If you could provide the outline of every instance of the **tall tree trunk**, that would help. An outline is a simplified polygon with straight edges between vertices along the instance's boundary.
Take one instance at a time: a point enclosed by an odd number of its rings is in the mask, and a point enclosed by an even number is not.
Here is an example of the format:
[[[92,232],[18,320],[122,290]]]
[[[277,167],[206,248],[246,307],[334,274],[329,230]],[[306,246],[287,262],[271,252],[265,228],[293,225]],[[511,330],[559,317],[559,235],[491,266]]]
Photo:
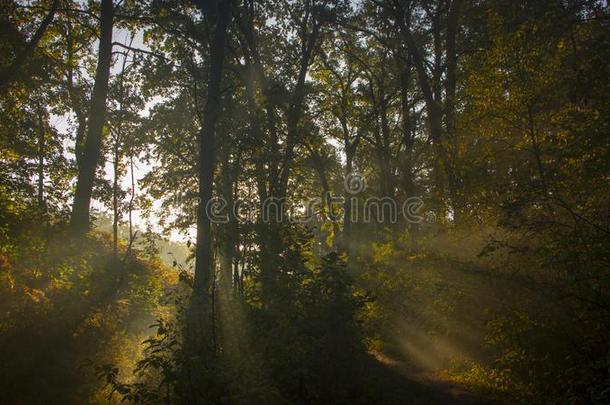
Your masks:
[[[78,176],[71,218],[71,227],[79,234],[83,234],[88,230],[90,223],[90,205],[96,169],[100,158],[103,130],[106,112],[106,103],[112,53],[112,36],[114,12],[112,0],[102,0],[100,22],[100,39],[98,51],[98,60],[88,120],[88,129],[78,170]]]
[[[309,67],[314,55],[314,49],[317,45],[320,27],[319,22],[315,22],[312,31],[307,38],[302,51],[300,66],[296,84],[291,98],[287,116],[287,134],[286,149],[282,164],[282,171],[280,177],[280,183],[278,188],[277,197],[282,198],[286,196],[291,165],[294,158],[294,148],[296,147],[298,139],[298,127],[302,113],[303,106],[303,102],[305,98],[305,81]]]
[[[133,154],[131,154],[129,158],[130,160],[130,169],[131,191],[130,198],[128,206],[128,210],[129,244],[133,242],[135,235],[133,231],[133,211],[135,196],[135,178],[134,169]]]
[[[45,155],[45,147],[46,149],[45,140],[46,130],[45,123],[43,117],[43,112],[42,108],[39,108],[39,121],[40,129],[39,127],[38,150],[38,191],[38,202],[39,208],[44,209],[45,205],[44,194],[44,179],[45,163],[44,159]]]
[[[408,92],[409,88],[411,72],[410,66],[405,66],[400,73],[400,90],[401,106],[403,142],[405,146],[404,159],[402,167],[404,191],[407,197],[411,197],[414,196],[413,161],[413,152],[414,142],[411,119],[410,116],[410,105]]]
[[[351,234],[352,222],[352,212],[351,214],[352,207],[351,200],[353,196],[348,190],[348,187],[344,185],[345,190],[344,191],[343,219],[343,228],[341,246],[342,250],[347,251],[349,247]],[[344,175],[344,179],[348,179],[351,174],[352,176],[353,166],[353,156],[348,153],[348,149],[346,147],[346,162]]]
[[[459,224],[464,206],[463,196],[461,188],[462,184],[457,165],[458,155],[458,145],[457,132],[455,120],[455,115],[457,71],[457,56],[456,41],[461,0],[453,0],[450,5],[447,23],[446,42],[446,69],[445,92],[445,122],[449,160],[448,177],[453,207],[454,221]]]
[[[251,137],[262,144],[267,143],[270,148],[260,147],[255,150],[257,157],[255,165],[257,191],[261,213],[265,210],[269,197],[274,197],[277,189],[277,168],[279,160],[277,146],[277,136],[273,114],[273,108],[267,96],[266,78],[258,57],[253,35],[253,27],[241,25],[249,44],[244,49],[252,54],[253,61],[247,65],[250,75],[246,76],[244,81],[249,112],[249,126]],[[274,266],[276,262],[278,242],[276,238],[279,231],[271,221],[265,222],[259,219],[256,229],[260,248],[261,268],[262,296],[267,298],[267,292],[273,291],[273,280],[275,275]],[[257,102],[255,95],[255,86],[259,82],[265,99],[265,106],[261,107]],[[262,115],[266,117],[266,122],[270,135],[268,142],[265,142],[265,135],[261,120]],[[268,172],[264,166],[267,159]],[[268,300],[264,298],[263,303],[268,304]]]
[[[423,52],[417,44],[410,30],[409,20],[410,16],[406,15],[398,1],[394,11],[398,18],[400,32],[408,48],[417,76],[425,103],[429,126],[430,135],[438,157],[439,157],[435,171],[437,180],[438,198],[441,199],[444,186],[443,175],[446,177],[450,200],[454,210],[454,221],[459,213],[456,209],[459,204],[459,183],[457,174],[454,169],[454,164],[447,143],[447,132],[443,124],[443,115],[444,111],[438,77],[433,76],[431,81],[426,70]],[[435,35],[434,45],[435,49],[435,55],[439,55],[441,43],[437,25],[440,24],[441,18],[434,18],[432,28]],[[454,23],[453,30],[447,33],[452,35],[454,42],[457,29],[457,16],[459,3],[455,2],[450,6],[450,13]],[[455,65],[453,65],[452,70],[448,75],[455,79]],[[450,65],[456,61],[449,55],[447,62]],[[449,46],[456,44],[449,38]],[[455,48],[450,52],[455,53]],[[449,88],[450,94],[453,89]],[[441,63],[436,60],[436,64]]]
[[[225,48],[226,34],[230,10],[230,0],[220,0],[214,13],[208,13],[216,17],[214,33],[210,47],[210,57],[208,81],[208,92],[206,104],[204,110],[204,119],[199,136],[199,203],[197,211],[196,258],[193,289],[188,328],[188,338],[190,343],[199,346],[190,348],[208,354],[214,350],[212,339],[205,338],[204,334],[210,333],[213,314],[211,304],[213,265],[211,225],[206,209],[212,198],[215,164],[215,147],[216,125],[220,113],[221,85]],[[205,13],[210,5],[197,2]]]
[[[114,146],[113,167],[113,184],[112,193],[113,215],[113,251],[115,258],[118,253],[118,239],[119,217],[118,191],[119,187],[119,158],[120,160],[119,142],[117,138]]]
[[[321,200],[324,206],[323,211],[327,213],[327,217],[325,214],[325,220],[330,220],[332,224],[333,237],[332,240],[332,248],[336,249],[340,242],[341,235],[339,231],[339,226],[333,208],[333,199],[326,173],[326,170],[324,166],[324,158],[317,149],[310,149],[311,157],[314,168],[318,176],[322,190]]]
[[[380,105],[381,143],[379,146],[380,165],[382,181],[382,197],[394,198],[394,185],[392,163],[392,154],[390,144],[390,136],[391,138],[388,116],[388,101],[386,95],[382,94]]]
[[[342,117],[341,122],[346,160],[344,172],[344,180],[347,180],[353,173],[353,162],[356,156],[357,150],[361,136],[361,132],[358,132],[352,141],[351,139],[346,119]],[[353,216],[352,218],[352,208],[351,199],[356,197],[349,192],[348,186],[344,183],[343,228],[340,250],[347,252],[349,261],[350,242]]]
[[[406,27],[403,32],[415,69],[420,87],[425,103],[429,127],[430,137],[432,141],[439,159],[435,165],[436,186],[439,200],[442,196],[442,190],[443,186],[442,175],[442,166],[447,167],[449,158],[443,142],[444,134],[444,130],[442,122],[442,110],[438,100],[435,99],[433,90],[424,65],[425,63],[423,57],[410,32]]]
[[[405,147],[404,158],[402,166],[403,187],[406,199],[415,197],[415,185],[413,169],[413,155],[414,141],[413,124],[411,120],[410,109],[410,104],[408,92],[410,84],[411,70],[410,57],[407,62],[400,70],[400,89],[403,141]],[[418,223],[411,222],[407,225],[409,230],[412,247],[414,249],[417,241]]]
[[[71,104],[71,108],[75,114],[77,124],[74,151],[77,168],[80,168],[81,162],[82,146],[85,135],[87,121],[85,112],[77,91],[78,90],[74,83],[74,70],[73,66],[74,60],[74,38],[72,34],[72,27],[69,20],[68,23],[66,35],[67,53],[67,61],[66,84],[69,97]]]
[[[118,100],[118,121],[116,124],[116,130],[113,147],[114,151],[113,162],[113,249],[115,257],[118,255],[118,235],[120,218],[119,197],[119,192],[120,188],[119,181],[119,171],[121,167],[121,147],[123,142],[124,94],[124,77],[127,64],[127,59],[129,55],[129,49],[123,56],[122,66],[120,74]],[[130,47],[134,38],[132,37],[129,44]]]
[[[233,279],[233,265],[236,254],[237,243],[239,235],[238,223],[236,219],[233,215],[229,214],[228,222],[218,226],[220,265],[219,273],[220,279],[218,286],[220,302],[218,303],[223,307],[230,300],[234,283],[237,281]],[[228,154],[223,160],[221,169],[220,182],[221,196],[227,203],[228,210],[231,211],[236,198],[238,175],[240,160],[238,156],[233,162],[230,162]]]

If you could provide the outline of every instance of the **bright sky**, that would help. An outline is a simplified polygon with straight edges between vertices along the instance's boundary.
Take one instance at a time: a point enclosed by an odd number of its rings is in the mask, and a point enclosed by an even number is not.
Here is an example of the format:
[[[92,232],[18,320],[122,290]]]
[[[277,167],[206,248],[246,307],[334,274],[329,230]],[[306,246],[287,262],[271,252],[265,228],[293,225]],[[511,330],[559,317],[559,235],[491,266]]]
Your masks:
[[[138,184],[146,174],[153,170],[156,165],[135,159],[134,164],[134,175],[136,186],[136,197],[139,191]],[[60,133],[67,133],[71,132],[70,123],[73,119],[73,114],[69,113],[60,116],[56,115],[51,115],[51,123]],[[154,211],[158,211],[161,207],[161,201],[153,201],[154,208],[150,218],[148,218],[148,222],[154,230],[160,233],[163,230],[158,226],[159,221]],[[147,219],[140,210],[133,210],[132,215],[135,226],[142,229],[147,228]],[[122,29],[115,29],[113,33],[113,41],[129,44],[130,40],[130,33]],[[172,231],[169,239],[178,242],[184,242],[189,238],[194,238],[194,230],[192,230],[189,235],[181,235],[176,231]],[[145,107],[139,114],[143,117],[148,116],[153,106],[160,102],[163,98],[154,98],[147,103]],[[141,31],[136,33],[132,45],[133,48],[149,49],[143,42],[143,34]],[[115,62],[111,70],[111,75],[115,75],[119,73],[124,57],[120,55],[115,58]],[[131,176],[128,169],[126,175],[121,178],[121,187],[125,190],[131,189]],[[92,202],[92,208],[96,210],[110,213],[111,209],[103,204],[99,201],[94,199]],[[113,176],[113,168],[111,160],[107,160],[105,166],[106,180],[112,180]],[[73,135],[66,144],[66,149],[73,149],[74,143]],[[91,45],[95,52],[97,52],[98,44],[98,40]],[[125,212],[121,220],[127,220],[127,215]],[[71,155],[67,157],[74,160],[74,156]],[[122,48],[115,46],[116,51]]]
[[[154,201],[152,213],[149,218],[145,218],[143,213],[139,210],[133,210],[132,215],[135,226],[142,229],[146,229],[148,224],[156,231],[160,233],[163,231],[159,225],[159,218],[154,212],[161,210],[161,201]],[[143,179],[143,177],[157,166],[153,161],[152,165],[137,159],[134,162],[134,174],[136,185],[136,197],[140,191],[137,184]],[[70,122],[74,120],[72,114],[66,114],[61,116],[51,115],[51,124],[59,131],[63,133],[70,133]],[[176,230],[170,232],[169,239],[176,242],[185,242],[189,239],[194,240],[195,238],[196,228],[189,229],[188,235],[179,234]],[[113,32],[113,41],[129,45],[131,32],[123,29],[115,29]],[[131,47],[147,50],[151,50],[143,42],[143,31],[137,31],[133,40]],[[164,99],[159,97],[149,101],[140,113],[141,117],[147,117],[154,106]],[[123,61],[123,55],[117,55],[111,70],[111,75],[114,76],[120,73]],[[110,213],[111,208],[94,199],[92,202],[92,208],[99,211]],[[126,175],[122,177],[121,182],[122,189],[127,190],[131,188],[131,175],[128,168]],[[108,159],[105,165],[106,180],[112,180],[113,176],[112,160]],[[338,150],[342,150],[337,140],[329,138],[329,142]],[[73,149],[73,136],[68,138],[69,140],[66,149]],[[98,40],[92,44],[93,51],[97,54]],[[118,50],[125,51],[121,47],[115,45],[114,50]],[[122,220],[127,221],[127,213],[123,213]],[[344,156],[340,153],[340,159],[344,161]],[[75,156],[68,156],[71,160]]]

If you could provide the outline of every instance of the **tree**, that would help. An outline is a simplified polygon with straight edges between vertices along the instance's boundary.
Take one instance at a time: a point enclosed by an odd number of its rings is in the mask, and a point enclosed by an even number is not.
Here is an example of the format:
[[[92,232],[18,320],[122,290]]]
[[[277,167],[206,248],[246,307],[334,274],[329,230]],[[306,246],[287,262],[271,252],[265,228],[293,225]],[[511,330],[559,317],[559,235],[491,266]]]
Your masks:
[[[216,127],[221,108],[221,86],[225,60],[225,51],[227,30],[230,20],[230,0],[220,0],[214,4],[213,9],[209,9],[207,4],[201,3],[196,4],[213,25],[213,35],[210,43],[207,99],[204,111],[204,119],[199,136],[199,162],[198,167],[199,189],[199,200],[197,210],[197,232],[195,266],[189,329],[188,333],[193,335],[194,340],[199,345],[198,350],[209,350],[211,342],[202,340],[202,333],[209,333],[210,317],[214,315],[209,309],[212,284],[213,264],[211,219],[208,213],[209,206],[212,196],[214,181],[214,173],[216,166]]]
[[[100,36],[97,65],[94,85],[91,97],[91,104],[87,121],[87,132],[78,169],[78,174],[71,218],[71,227],[79,234],[85,233],[90,225],[90,206],[96,169],[101,155],[102,138],[104,130],[106,111],[106,100],[108,92],[112,54],[112,38],[114,15],[112,0],[102,0],[100,18]]]
[[[391,14],[396,27],[408,49],[426,106],[430,135],[435,146],[440,165],[436,169],[437,193],[443,194],[443,175],[446,176],[449,195],[452,207],[452,214],[455,222],[459,222],[461,212],[464,207],[463,197],[460,188],[461,181],[457,166],[458,143],[455,123],[457,54],[456,39],[459,32],[459,24],[460,0],[439,1],[430,3],[422,2],[419,9],[417,2],[398,0],[384,3],[384,9]],[[415,10],[425,15],[431,27],[432,41],[432,54],[429,61],[425,46],[416,38],[414,18]],[[443,96],[443,74],[445,75]],[[444,30],[445,44],[442,43]]]

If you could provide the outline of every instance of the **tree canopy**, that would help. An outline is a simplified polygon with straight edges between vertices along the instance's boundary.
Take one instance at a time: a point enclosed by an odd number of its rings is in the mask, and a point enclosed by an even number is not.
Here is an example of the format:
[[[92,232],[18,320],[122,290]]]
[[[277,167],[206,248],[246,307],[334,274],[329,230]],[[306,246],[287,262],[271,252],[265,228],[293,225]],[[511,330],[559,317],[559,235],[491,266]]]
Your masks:
[[[0,392],[6,403],[389,403],[605,403],[610,401],[610,24],[607,2],[599,0],[537,2],[522,0],[91,0],[5,0],[0,10]]]

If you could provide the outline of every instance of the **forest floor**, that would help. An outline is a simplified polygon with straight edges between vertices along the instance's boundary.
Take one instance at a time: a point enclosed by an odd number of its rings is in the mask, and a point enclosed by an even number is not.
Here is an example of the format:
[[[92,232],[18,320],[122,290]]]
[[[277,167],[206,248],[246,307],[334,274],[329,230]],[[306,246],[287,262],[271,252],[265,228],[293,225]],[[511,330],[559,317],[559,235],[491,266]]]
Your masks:
[[[496,402],[469,391],[464,387],[453,382],[443,370],[432,371],[419,369],[410,365],[406,359],[399,359],[380,352],[370,353],[374,359],[385,371],[391,377],[387,379],[388,388],[393,392],[393,398],[397,399],[397,403],[428,404],[462,404],[473,405],[492,404]]]
[[[460,384],[446,369],[464,364],[484,362],[487,354],[482,347],[485,336],[486,309],[501,307],[502,297],[491,275],[497,276],[497,272],[491,272],[477,255],[485,245],[476,233],[456,240],[443,236],[428,241],[424,252],[416,256],[400,251],[383,256],[384,252],[369,260],[381,262],[386,267],[379,267],[388,274],[383,288],[368,284],[362,287],[373,291],[385,316],[377,329],[382,336],[384,350],[371,352],[370,368],[383,379],[378,381],[389,403],[405,404],[490,404],[498,402],[496,393],[473,392],[471,388]]]

